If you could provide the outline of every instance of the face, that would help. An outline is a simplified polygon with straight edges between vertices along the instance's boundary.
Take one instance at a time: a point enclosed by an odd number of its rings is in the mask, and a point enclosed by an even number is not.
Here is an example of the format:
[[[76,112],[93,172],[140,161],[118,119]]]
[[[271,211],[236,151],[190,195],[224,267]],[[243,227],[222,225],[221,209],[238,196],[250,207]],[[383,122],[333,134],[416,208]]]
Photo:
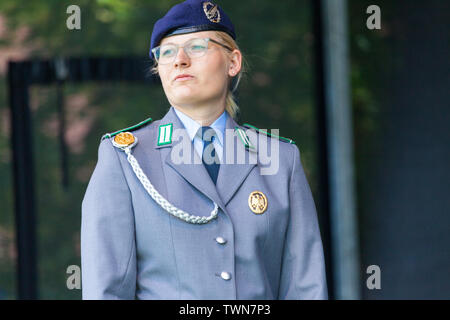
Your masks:
[[[230,78],[239,72],[241,64],[241,56],[239,50],[235,50],[231,52],[217,44],[209,42],[208,49],[204,56],[196,58],[191,58],[180,48],[174,61],[168,64],[158,65],[158,70],[165,93],[171,105],[182,107],[193,107],[203,105],[217,105],[222,102],[224,106]],[[195,38],[210,38],[223,43],[212,31],[204,31],[193,33],[173,36],[164,38],[160,44],[172,43],[182,45],[189,40]],[[183,74],[187,75],[186,77],[175,79],[178,76]]]

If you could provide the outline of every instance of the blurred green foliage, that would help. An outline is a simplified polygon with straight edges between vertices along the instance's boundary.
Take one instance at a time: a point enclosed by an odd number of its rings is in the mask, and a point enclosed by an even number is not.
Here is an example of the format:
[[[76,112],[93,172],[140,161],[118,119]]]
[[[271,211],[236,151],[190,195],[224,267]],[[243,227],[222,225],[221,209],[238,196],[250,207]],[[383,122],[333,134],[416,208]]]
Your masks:
[[[98,84],[89,83],[81,85],[65,84],[64,93],[68,110],[69,170],[70,185],[67,190],[62,188],[56,116],[56,87],[32,87],[30,96],[33,113],[34,150],[35,154],[38,230],[39,284],[39,297],[45,299],[80,299],[81,290],[66,290],[66,267],[72,264],[80,265],[79,236],[81,203],[88,180],[96,162],[99,139],[103,133],[123,128],[149,117],[157,119],[164,115],[169,106],[161,87],[155,86],[118,83]],[[231,18],[237,31],[237,39],[250,68],[239,89],[238,100],[241,110],[240,123],[247,122],[261,128],[280,128],[280,134],[295,140],[301,151],[302,161],[313,192],[317,194],[316,124],[314,106],[314,37],[312,27],[312,10],[310,1],[286,0],[276,1],[248,0],[244,1],[218,1]],[[0,49],[21,47],[25,57],[52,58],[56,56],[117,56],[136,55],[148,58],[148,53],[153,25],[172,6],[181,1],[165,0],[76,0],[64,1],[58,0],[31,1],[1,0],[0,14],[8,31],[0,33]],[[380,48],[381,37],[374,32],[370,33],[365,27],[365,8],[362,2],[350,1],[352,65],[352,86],[356,143],[377,130],[375,120],[377,105],[367,75],[376,73],[376,64],[367,65],[365,59]],[[6,73],[0,75],[0,119],[3,127],[0,133],[0,201],[2,205],[0,220],[0,231],[10,233],[8,242],[14,240],[13,200],[11,156],[9,141]],[[16,294],[13,255],[0,256],[0,298],[14,298]],[[66,7],[75,4],[81,8],[81,30],[67,30],[66,25]],[[23,56],[11,53],[10,58]]]

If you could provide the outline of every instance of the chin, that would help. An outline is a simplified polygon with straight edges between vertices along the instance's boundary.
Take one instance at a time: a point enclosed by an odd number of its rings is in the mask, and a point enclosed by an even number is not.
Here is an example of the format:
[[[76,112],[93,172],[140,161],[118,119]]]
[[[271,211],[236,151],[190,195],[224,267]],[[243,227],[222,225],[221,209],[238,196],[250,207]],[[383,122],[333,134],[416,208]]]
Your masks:
[[[190,91],[192,90],[179,90],[181,91],[173,95],[173,100],[178,102],[182,102],[191,103],[195,101],[198,101],[200,97],[198,92]]]
[[[171,100],[174,101],[176,105],[194,105],[199,103],[199,101],[198,97],[189,95],[190,96],[178,96],[174,99]]]

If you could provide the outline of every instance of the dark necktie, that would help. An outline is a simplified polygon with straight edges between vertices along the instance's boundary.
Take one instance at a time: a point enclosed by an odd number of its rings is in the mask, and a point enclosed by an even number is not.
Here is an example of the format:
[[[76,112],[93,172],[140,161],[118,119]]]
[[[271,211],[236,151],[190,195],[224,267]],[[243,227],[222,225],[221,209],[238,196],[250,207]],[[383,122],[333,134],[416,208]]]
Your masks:
[[[216,184],[217,179],[220,166],[220,163],[214,147],[213,141],[216,137],[215,130],[208,126],[200,127],[198,133],[199,134],[204,143],[203,146],[202,161],[214,184]]]

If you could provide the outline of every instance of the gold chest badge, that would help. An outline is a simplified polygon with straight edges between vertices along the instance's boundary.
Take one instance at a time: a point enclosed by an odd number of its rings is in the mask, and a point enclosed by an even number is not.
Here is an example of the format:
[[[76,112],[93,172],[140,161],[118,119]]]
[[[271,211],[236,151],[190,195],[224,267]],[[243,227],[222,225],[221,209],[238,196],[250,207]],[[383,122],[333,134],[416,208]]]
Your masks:
[[[266,197],[262,192],[258,191],[253,191],[249,196],[248,201],[249,207],[252,212],[256,214],[261,214],[265,212],[267,208],[268,204],[267,198]]]

